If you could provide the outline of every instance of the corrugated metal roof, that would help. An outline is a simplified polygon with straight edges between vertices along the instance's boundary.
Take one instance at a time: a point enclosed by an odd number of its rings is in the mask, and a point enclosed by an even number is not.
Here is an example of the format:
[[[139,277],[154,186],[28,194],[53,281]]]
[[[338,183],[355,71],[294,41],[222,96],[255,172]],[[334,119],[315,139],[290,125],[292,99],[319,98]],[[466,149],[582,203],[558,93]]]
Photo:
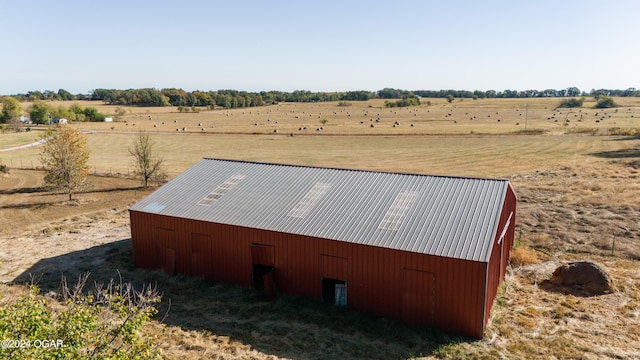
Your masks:
[[[133,206],[129,210],[290,233],[420,253],[478,261],[488,261],[493,238],[496,232],[503,201],[509,184],[507,180],[422,175],[261,163],[214,159],[203,159]],[[197,206],[199,202],[230,178],[245,176],[209,206]],[[322,195],[309,207],[305,207],[303,216],[291,216],[291,212],[311,193],[318,191],[318,184],[325,184]]]

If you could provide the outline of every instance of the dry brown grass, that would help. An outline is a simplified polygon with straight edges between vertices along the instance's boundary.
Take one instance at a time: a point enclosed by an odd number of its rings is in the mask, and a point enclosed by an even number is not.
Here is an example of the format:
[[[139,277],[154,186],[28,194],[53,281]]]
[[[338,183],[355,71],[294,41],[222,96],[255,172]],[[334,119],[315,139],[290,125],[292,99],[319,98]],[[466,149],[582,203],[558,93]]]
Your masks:
[[[536,252],[530,249],[523,247],[517,247],[510,252],[509,258],[511,265],[517,267],[521,266],[526,265],[536,264],[540,262]]]
[[[640,139],[627,135],[612,137],[550,132],[546,135],[469,135],[470,127],[456,135],[429,135],[399,136],[401,128],[385,128],[382,136],[360,128],[356,112],[371,109],[355,101],[351,107],[337,109],[350,111],[357,122],[353,124],[343,112],[330,120],[323,135],[291,136],[270,134],[276,125],[260,125],[257,132],[271,135],[225,134],[158,133],[154,135],[173,175],[180,172],[204,156],[300,164],[428,173],[508,177],[519,196],[516,235],[521,244],[511,255],[523,264],[510,269],[501,294],[496,301],[484,341],[469,341],[348,311],[339,311],[305,299],[283,298],[272,304],[259,301],[249,290],[133,268],[126,207],[147,193],[136,190],[139,181],[114,178],[94,177],[95,191],[79,195],[77,204],[64,203],[62,195],[41,191],[41,173],[14,169],[0,180],[0,220],[4,230],[0,235],[0,275],[4,281],[24,280],[28,269],[43,273],[42,283],[55,289],[61,271],[72,274],[89,270],[100,279],[114,276],[117,268],[131,281],[157,281],[165,295],[162,314],[172,299],[164,336],[161,324],[155,323],[145,331],[158,337],[168,358],[198,359],[203,358],[405,358],[422,356],[452,358],[640,358],[640,270],[640,208],[640,170],[634,164],[640,161]],[[604,265],[614,280],[615,293],[583,299],[546,290],[539,285],[564,261],[591,260]],[[126,150],[135,132],[128,131],[88,134],[93,170],[126,174],[130,164]],[[180,120],[196,125],[208,116],[219,117],[221,128],[238,126],[239,132],[256,131],[250,120],[278,115],[294,124],[292,114],[329,112],[318,104],[282,104],[278,114],[275,107],[263,108],[260,115],[239,110],[184,115]],[[520,98],[502,102],[454,101],[454,115],[470,111],[487,114],[495,113],[496,106],[513,113],[527,105]],[[37,165],[38,148],[0,154],[9,167]],[[553,104],[542,100],[529,103],[530,126],[558,126],[540,116],[553,112]],[[639,99],[623,99],[630,102],[604,121],[599,134],[612,126],[606,122],[632,123],[627,106],[636,111]],[[0,302],[10,301],[24,288],[18,285],[0,285]],[[449,132],[452,124],[425,120],[423,131]],[[432,117],[451,110],[446,103],[435,102],[429,109],[418,108],[418,118],[426,109]],[[152,109],[142,109],[136,128],[150,115],[170,119],[177,113],[151,113]],[[509,126],[496,130],[485,120],[489,132],[501,132]],[[405,109],[396,116],[414,116]],[[363,133],[348,135],[357,129]]]
[[[553,98],[537,98],[533,99],[511,99],[457,100],[450,104],[444,99],[423,99],[423,105],[406,108],[384,108],[384,100],[379,99],[362,102],[353,101],[349,107],[338,106],[338,102],[320,103],[285,103],[257,108],[204,110],[198,113],[179,113],[175,107],[122,107],[128,112],[118,123],[84,123],[76,125],[89,130],[110,130],[132,132],[140,129],[156,132],[181,132],[183,128],[192,133],[215,133],[272,134],[277,130],[279,134],[312,135],[326,134],[345,135],[468,134],[473,133],[506,134],[525,130],[557,133],[572,132],[580,133],[593,132],[607,134],[609,129],[616,128],[620,131],[638,127],[637,120],[640,116],[640,100],[636,98],[615,98],[621,107],[614,109],[593,109],[588,101],[583,109],[555,109],[561,99]],[[107,114],[114,114],[116,106],[105,105],[100,102],[78,102],[83,107],[92,106]],[[317,131],[323,118],[328,121],[323,130]],[[68,106],[75,102],[54,102],[54,105]],[[298,130],[304,126],[307,130]],[[397,121],[400,125],[394,127]]]

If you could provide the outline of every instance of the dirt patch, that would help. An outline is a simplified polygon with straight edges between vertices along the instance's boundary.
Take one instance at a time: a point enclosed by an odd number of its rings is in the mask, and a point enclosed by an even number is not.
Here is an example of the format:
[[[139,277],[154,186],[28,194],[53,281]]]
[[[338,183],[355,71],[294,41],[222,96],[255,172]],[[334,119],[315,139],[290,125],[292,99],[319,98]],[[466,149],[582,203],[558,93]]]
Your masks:
[[[92,259],[85,256],[69,257],[61,257],[64,255],[121,240],[130,238],[130,230],[128,220],[128,213],[124,208],[90,215],[78,215],[47,224],[43,231],[33,231],[0,238],[0,281],[24,283],[29,281],[29,268],[35,277],[54,275],[59,282],[61,272],[76,271],[83,268],[90,271],[102,262],[106,254],[93,254]],[[53,259],[45,266],[32,269],[35,265],[43,259]]]
[[[47,189],[43,180],[45,172],[34,170],[11,169],[10,173],[0,177],[0,236],[4,237],[17,235],[21,232],[31,230],[56,231],[54,223],[58,220],[75,216],[102,212],[106,209],[122,209],[148,194],[151,190],[140,188],[141,183],[137,180],[96,176],[89,176],[88,181],[89,186],[87,190],[74,195],[75,200],[70,202],[65,194],[52,192]]]

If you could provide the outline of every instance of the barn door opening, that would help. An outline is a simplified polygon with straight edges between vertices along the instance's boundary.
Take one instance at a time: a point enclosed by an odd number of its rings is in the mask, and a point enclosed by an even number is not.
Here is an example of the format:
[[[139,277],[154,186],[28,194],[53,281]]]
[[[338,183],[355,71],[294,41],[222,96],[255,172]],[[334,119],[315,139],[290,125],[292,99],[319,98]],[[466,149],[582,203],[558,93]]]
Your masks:
[[[275,296],[275,280],[274,276],[275,258],[275,246],[253,243],[250,245],[251,249],[252,266],[251,277],[251,286],[262,293],[267,300],[272,300]]]
[[[160,228],[156,228],[156,242],[157,256],[160,268],[170,275],[175,275],[176,271],[176,255],[175,232],[174,230]]]
[[[321,295],[324,302],[340,306],[347,306],[347,276],[348,262],[346,258],[331,255],[321,254],[320,259],[321,283]]]
[[[273,267],[271,266],[259,264],[253,264],[252,269],[252,286],[256,289],[264,291],[265,285],[264,277],[269,274],[273,271]]]
[[[402,318],[404,322],[420,325],[424,325],[433,326],[435,317],[435,274],[433,273],[408,269],[403,269],[402,290]]]
[[[340,306],[347,306],[347,289],[346,282],[344,281],[328,278],[322,278],[322,296],[324,302]]]

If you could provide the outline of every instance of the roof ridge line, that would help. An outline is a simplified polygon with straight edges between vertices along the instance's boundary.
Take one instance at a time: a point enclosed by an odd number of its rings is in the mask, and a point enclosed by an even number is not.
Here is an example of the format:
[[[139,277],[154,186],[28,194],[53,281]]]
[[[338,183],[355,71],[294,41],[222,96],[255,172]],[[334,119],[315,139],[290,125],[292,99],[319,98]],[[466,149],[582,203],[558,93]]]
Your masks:
[[[294,167],[316,169],[336,170],[362,172],[369,173],[392,174],[415,176],[436,177],[441,178],[464,179],[509,182],[507,178],[471,176],[451,175],[444,175],[406,172],[377,170],[346,168],[332,167],[281,163],[276,163],[256,161],[207,157],[203,157],[202,160],[207,160],[242,163],[251,164],[268,165]]]

